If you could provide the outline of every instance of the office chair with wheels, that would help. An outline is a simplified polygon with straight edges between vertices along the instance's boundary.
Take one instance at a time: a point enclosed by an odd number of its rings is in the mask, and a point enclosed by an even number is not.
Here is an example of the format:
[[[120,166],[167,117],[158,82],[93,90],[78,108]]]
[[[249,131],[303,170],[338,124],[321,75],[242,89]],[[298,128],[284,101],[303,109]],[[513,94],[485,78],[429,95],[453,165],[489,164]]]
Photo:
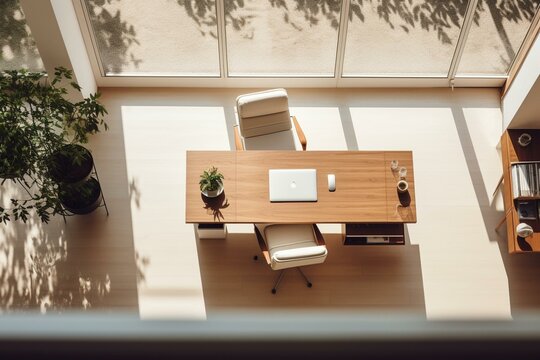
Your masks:
[[[239,125],[235,126],[235,144],[236,150],[297,150],[300,146],[305,151],[307,147],[307,142],[304,134],[295,116],[290,116],[288,104],[288,96],[285,89],[273,89],[269,90],[241,95],[236,99],[236,105]]]
[[[280,274],[276,280],[272,289],[274,295],[284,275],[286,269],[292,268],[296,268],[304,278],[308,287],[312,287],[312,284],[300,268],[304,266],[323,263],[327,256],[327,251],[324,239],[316,224],[257,224],[255,227],[255,233],[264,257],[267,263],[274,270],[280,270]],[[254,260],[257,260],[258,256],[254,256]]]

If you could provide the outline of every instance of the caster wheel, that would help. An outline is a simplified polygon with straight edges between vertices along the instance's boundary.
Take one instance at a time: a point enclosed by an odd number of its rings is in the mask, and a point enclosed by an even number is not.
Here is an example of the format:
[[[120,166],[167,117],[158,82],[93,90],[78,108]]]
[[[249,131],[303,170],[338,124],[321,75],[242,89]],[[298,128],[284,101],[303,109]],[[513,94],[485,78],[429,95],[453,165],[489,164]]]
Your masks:
[[[308,288],[311,288],[312,287],[312,283],[310,282],[308,282],[307,285]]]
[[[254,262],[255,261],[258,260],[258,256],[256,255],[254,256],[253,257]]]
[[[277,290],[275,289],[273,289],[271,290],[272,294],[276,294]]]

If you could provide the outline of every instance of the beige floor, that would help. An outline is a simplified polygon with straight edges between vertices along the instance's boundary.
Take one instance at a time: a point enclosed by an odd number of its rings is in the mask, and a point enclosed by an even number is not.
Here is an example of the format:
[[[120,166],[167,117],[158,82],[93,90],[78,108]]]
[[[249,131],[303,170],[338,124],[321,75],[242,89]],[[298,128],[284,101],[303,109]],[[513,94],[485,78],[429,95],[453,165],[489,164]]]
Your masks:
[[[355,90],[290,90],[290,106],[306,132],[309,149],[411,149],[414,153],[419,223],[407,225],[408,245],[401,247],[344,247],[340,245],[338,224],[320,226],[330,244],[328,263],[306,270],[316,285],[311,289],[304,288],[297,273],[287,276],[280,293],[273,297],[268,291],[275,274],[261,262],[252,262],[251,257],[258,248],[249,225],[230,226],[226,241],[197,241],[193,226],[184,222],[185,151],[189,149],[230,149],[233,143],[234,99],[244,89],[103,89],[103,101],[108,108],[110,131],[93,137],[91,144],[111,213],[107,219],[102,209],[89,216],[69,219],[66,227],[61,220],[47,226],[3,226],[0,236],[0,300],[4,311],[38,307],[52,297],[58,308],[82,308],[84,297],[95,308],[138,312],[142,318],[203,318],[222,310],[303,308],[321,307],[339,310],[350,307],[362,311],[404,311],[424,314],[429,318],[508,318],[519,310],[540,309],[540,260],[536,254],[507,256],[505,242],[493,230],[501,214],[500,205],[490,196],[501,172],[499,155],[496,148],[502,124],[498,90],[493,89]],[[24,290],[32,277],[29,254],[40,248],[32,244],[32,236],[66,247],[64,251],[52,249],[63,256],[41,290],[41,302],[29,304]],[[78,276],[91,281],[94,290],[75,297],[70,306],[64,306],[62,294],[79,292]],[[70,279],[69,285],[56,281],[54,277]],[[9,193],[3,190],[4,202]]]
[[[341,234],[325,234],[329,254],[326,261],[323,265],[307,267],[303,270],[313,283],[313,288],[307,288],[300,274],[293,269],[287,271],[278,289],[277,295],[272,295],[270,290],[277,276],[261,258],[257,261],[252,260],[253,255],[260,253],[259,247],[251,234],[235,234],[228,237],[226,241],[205,239],[198,242],[198,250],[205,301],[208,316],[225,311],[236,311],[247,310],[251,311],[288,310],[298,311],[320,309],[335,311],[344,311],[349,310],[380,313],[391,311],[425,316],[425,309],[419,248],[417,245],[386,247],[378,247],[342,246]]]

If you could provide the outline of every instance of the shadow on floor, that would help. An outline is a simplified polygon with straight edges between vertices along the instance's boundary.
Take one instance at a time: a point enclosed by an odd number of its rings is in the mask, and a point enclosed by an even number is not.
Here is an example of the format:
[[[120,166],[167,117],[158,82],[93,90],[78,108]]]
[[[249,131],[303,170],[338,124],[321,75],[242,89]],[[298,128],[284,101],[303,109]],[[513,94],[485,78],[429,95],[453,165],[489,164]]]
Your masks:
[[[502,226],[497,233],[495,229],[496,225],[503,216],[503,212],[496,209],[496,200],[490,200],[480,168],[480,163],[475,152],[472,139],[464,115],[462,108],[452,108],[456,127],[465,157],[468,169],[481,212],[485,228],[490,240],[498,243],[508,282],[511,312],[513,316],[520,312],[540,311],[540,267],[540,253],[509,254],[508,250],[506,226]]]
[[[418,246],[343,246],[340,234],[325,234],[329,254],[324,264],[305,267],[304,271],[313,283],[313,288],[307,288],[299,273],[293,269],[287,272],[275,296],[271,294],[271,289],[278,272],[272,270],[260,257],[258,261],[253,261],[253,254],[261,255],[254,234],[229,234],[226,240],[204,239],[198,240],[198,251],[207,315],[226,310],[259,310],[297,308],[323,308],[327,310],[352,310],[370,311],[392,310],[417,313],[425,315],[424,295],[419,250]]]
[[[498,243],[508,280],[511,311],[513,317],[521,313],[534,312],[540,312],[540,253],[529,253],[509,254],[506,233],[506,224],[499,229],[499,234]]]
[[[11,223],[7,225],[0,224],[0,312],[24,311],[61,312],[68,310],[80,310],[121,311],[139,314],[137,279],[144,279],[144,265],[149,259],[137,260],[134,246],[130,203],[134,202],[137,207],[141,194],[136,181],[128,182],[125,149],[121,122],[115,120],[121,118],[121,106],[108,106],[109,114],[106,120],[110,126],[109,131],[97,134],[91,138],[88,148],[92,150],[104,194],[111,216],[107,216],[103,207],[88,215],[68,217],[65,224],[61,216],[54,217],[49,224],[43,224],[35,218],[30,219],[28,224]],[[0,189],[0,204],[9,202],[10,195],[18,189],[9,188],[10,183],[6,182]]]

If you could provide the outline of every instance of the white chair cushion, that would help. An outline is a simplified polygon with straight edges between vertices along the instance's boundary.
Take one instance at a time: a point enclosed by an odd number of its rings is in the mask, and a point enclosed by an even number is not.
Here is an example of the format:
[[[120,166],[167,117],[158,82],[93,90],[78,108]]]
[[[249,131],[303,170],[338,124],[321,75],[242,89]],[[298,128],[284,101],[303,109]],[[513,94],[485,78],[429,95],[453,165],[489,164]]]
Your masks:
[[[241,134],[245,138],[270,134],[291,129],[292,125],[290,118],[288,104],[287,93],[283,88],[242,95],[237,98],[237,108],[238,120]]]
[[[286,131],[282,131],[262,136],[249,137],[244,139],[244,148],[247,150],[301,150],[301,145],[296,135],[295,137],[294,131],[291,129]]]
[[[292,125],[289,112],[285,110],[285,112],[270,114],[258,117],[244,118],[239,118],[240,131],[241,135],[245,138],[270,134],[291,129]]]
[[[273,257],[277,261],[282,261],[301,260],[307,258],[324,256],[327,252],[326,246],[311,246],[309,247],[295,248],[286,250],[276,251]]]
[[[278,251],[296,248],[315,246],[317,246],[316,240],[312,225],[308,224],[275,224],[264,227],[264,234],[268,249],[270,253],[271,257]]]
[[[327,250],[325,246],[313,246],[309,247],[306,247],[295,249],[284,250],[275,252],[271,259],[271,268],[274,270],[279,270],[294,267],[298,267],[323,263],[325,261],[327,254]]]
[[[288,96],[285,89],[272,89],[238,96],[236,101],[239,117],[244,118],[254,117],[288,111]]]
[[[327,254],[326,246],[317,244],[316,237],[312,225],[308,224],[279,224],[263,225],[255,225],[262,233],[269,252],[271,261],[270,265],[273,270],[279,270],[293,267],[297,267],[322,263],[325,261]]]

